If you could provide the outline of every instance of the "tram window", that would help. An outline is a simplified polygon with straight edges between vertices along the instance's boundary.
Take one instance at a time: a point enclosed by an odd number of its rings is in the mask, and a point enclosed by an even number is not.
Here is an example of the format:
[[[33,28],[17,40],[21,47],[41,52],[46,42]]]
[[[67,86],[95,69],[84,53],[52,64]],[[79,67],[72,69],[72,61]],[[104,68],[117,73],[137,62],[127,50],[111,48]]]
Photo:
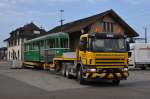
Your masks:
[[[27,51],[29,51],[29,44],[27,44]]]
[[[40,42],[36,42],[36,50],[38,50],[40,46]]]
[[[31,50],[33,50],[34,46],[32,42],[31,46]]]
[[[66,48],[70,47],[68,45],[68,39],[65,39],[65,48]]]
[[[51,45],[53,49],[55,46],[55,39],[52,39],[52,43],[51,44],[53,45]]]
[[[35,50],[38,50],[38,42],[34,42],[36,43],[33,43],[33,48],[31,49]]]
[[[50,48],[54,48],[54,39],[49,39],[47,43],[47,46]]]
[[[44,48],[44,41],[42,41],[44,40],[40,41],[40,47],[43,48]]]
[[[29,50],[32,50],[32,44],[29,44]]]
[[[61,48],[68,48],[68,40],[65,38],[61,38],[60,40]]]
[[[33,43],[32,50],[35,50],[35,43]]]
[[[60,47],[63,48],[64,48],[64,39],[62,38],[60,38]]]
[[[31,48],[33,51],[34,49],[34,43],[32,43]]]
[[[55,42],[54,48],[59,48],[59,46],[58,37],[57,39],[56,37]]]
[[[24,45],[24,51],[27,51],[27,45]]]
[[[30,49],[28,47],[30,46],[27,44],[25,44],[25,46],[24,51],[28,51]]]

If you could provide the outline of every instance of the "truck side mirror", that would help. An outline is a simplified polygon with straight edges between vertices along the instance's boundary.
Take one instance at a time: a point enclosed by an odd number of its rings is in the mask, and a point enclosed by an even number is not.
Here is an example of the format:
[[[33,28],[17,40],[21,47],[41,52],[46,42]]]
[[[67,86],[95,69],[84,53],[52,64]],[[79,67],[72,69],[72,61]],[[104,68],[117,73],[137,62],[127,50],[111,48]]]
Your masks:
[[[132,52],[129,51],[128,54],[128,58],[130,58],[132,53]]]
[[[127,51],[130,51],[130,47],[128,42],[127,45]]]

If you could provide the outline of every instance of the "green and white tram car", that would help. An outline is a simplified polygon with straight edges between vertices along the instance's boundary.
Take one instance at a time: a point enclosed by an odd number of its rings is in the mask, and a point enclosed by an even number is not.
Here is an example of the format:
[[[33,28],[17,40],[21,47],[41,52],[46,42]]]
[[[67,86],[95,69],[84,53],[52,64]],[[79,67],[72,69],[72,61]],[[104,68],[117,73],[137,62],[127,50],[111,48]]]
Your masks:
[[[29,40],[24,43],[24,64],[27,64],[35,66],[43,66],[43,64],[48,64],[53,63],[53,59],[56,58],[61,58],[63,53],[69,51],[69,35],[66,33],[61,32],[57,33],[54,33],[46,35],[33,39]]]

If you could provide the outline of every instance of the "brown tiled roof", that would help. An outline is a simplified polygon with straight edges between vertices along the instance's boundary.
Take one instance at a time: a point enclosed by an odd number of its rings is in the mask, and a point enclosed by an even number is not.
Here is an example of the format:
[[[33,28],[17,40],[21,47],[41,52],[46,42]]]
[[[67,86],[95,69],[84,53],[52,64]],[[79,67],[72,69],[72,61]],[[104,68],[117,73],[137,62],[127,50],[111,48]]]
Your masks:
[[[18,28],[10,33],[11,36],[8,38],[3,41],[5,41],[17,38],[25,38],[29,39],[33,38],[47,34],[45,30],[43,29],[41,29],[35,25],[35,24],[31,22],[32,23],[27,24],[22,27]],[[33,32],[34,30],[39,31],[40,31],[40,34],[34,34]],[[12,36],[15,32],[16,33],[19,32],[19,35],[18,35],[14,37]]]
[[[116,12],[111,9],[111,10],[106,11],[102,13],[92,16],[82,19],[80,19],[76,21],[65,24],[61,27],[62,26],[57,26],[54,28],[48,31],[48,33],[53,33],[60,32],[62,30],[64,32],[70,33],[80,31],[84,28],[85,28],[91,24],[95,22],[101,18],[102,18],[106,15],[110,15],[109,14],[119,23],[124,27],[126,31],[125,32],[128,36],[132,37],[139,36],[139,34],[128,25]]]

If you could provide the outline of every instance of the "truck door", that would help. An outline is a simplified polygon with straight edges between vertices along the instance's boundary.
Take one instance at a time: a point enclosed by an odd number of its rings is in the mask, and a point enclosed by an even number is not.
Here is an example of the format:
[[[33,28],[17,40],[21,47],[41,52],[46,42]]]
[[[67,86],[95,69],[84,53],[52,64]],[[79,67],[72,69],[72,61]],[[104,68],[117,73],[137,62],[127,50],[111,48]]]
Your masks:
[[[86,53],[87,49],[87,37],[83,37],[85,38],[81,38],[80,42],[79,46],[80,44],[79,54],[80,62],[81,60],[82,64],[86,64],[87,62],[86,58],[87,59],[86,55],[87,57]]]

